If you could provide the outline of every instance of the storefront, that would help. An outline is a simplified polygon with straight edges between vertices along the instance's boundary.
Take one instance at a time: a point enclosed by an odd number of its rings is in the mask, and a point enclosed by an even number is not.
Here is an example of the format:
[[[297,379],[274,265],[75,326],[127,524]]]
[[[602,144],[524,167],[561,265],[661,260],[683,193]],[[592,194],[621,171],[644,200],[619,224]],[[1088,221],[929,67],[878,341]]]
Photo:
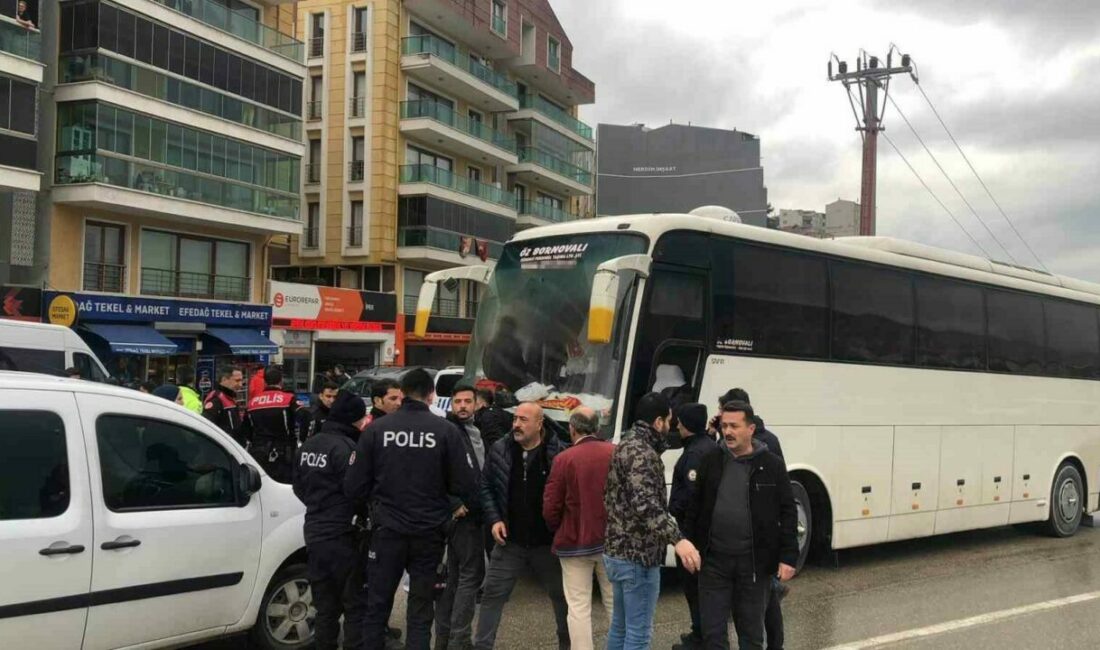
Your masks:
[[[418,365],[441,369],[450,366],[459,366],[464,365],[474,323],[473,319],[432,316],[429,322],[429,330],[424,337],[417,337],[413,334],[415,319],[414,315],[405,316],[404,354],[403,365],[409,366]]]
[[[271,308],[265,305],[148,298],[77,293],[45,292],[43,320],[73,327],[99,357],[113,377],[126,383],[148,379],[158,383],[174,377],[177,367],[184,365],[195,367],[200,391],[212,388],[218,363],[233,363],[243,367],[248,377],[278,352],[278,346],[268,338],[271,322]]]
[[[314,376],[338,363],[351,375],[360,370],[394,363],[396,339],[396,298],[394,294],[271,281],[269,291],[271,299],[273,338],[283,342],[283,363],[288,383],[300,394],[311,389]]]

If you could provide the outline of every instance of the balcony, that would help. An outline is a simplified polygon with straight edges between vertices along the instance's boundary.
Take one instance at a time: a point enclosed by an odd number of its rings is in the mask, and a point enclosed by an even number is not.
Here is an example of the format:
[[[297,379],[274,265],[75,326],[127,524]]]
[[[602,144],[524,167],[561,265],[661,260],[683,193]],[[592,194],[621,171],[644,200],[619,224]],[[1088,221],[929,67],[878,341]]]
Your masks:
[[[44,67],[41,60],[41,35],[39,31],[26,29],[19,25],[0,19],[0,69],[7,73],[39,84],[43,81],[44,73]]]
[[[321,175],[322,163],[307,163],[305,166],[305,180],[307,184],[319,184],[321,180]]]
[[[406,165],[401,167],[398,192],[400,196],[411,196],[426,195],[433,196],[452,203],[457,203],[495,214],[515,218],[514,194],[498,187],[469,179],[455,174],[451,171],[430,165]]]
[[[480,263],[476,249],[464,257],[460,253],[465,235],[451,231],[421,226],[403,226],[398,229],[398,248],[397,255],[400,260],[441,268],[452,266]],[[499,259],[503,247],[501,243],[488,241],[488,259]]]
[[[504,37],[506,25],[501,19],[493,20],[490,14],[489,2],[468,0],[404,0],[403,4],[410,13],[416,16],[419,21],[493,58],[507,58],[519,55],[519,42],[508,42]],[[512,11],[519,12],[517,5],[512,2]]]
[[[146,295],[227,300],[243,302],[249,301],[251,293],[251,278],[180,271],[156,268],[142,268],[141,285],[140,293]]]
[[[461,98],[482,110],[493,112],[516,111],[518,107],[515,84],[506,77],[473,60],[467,52],[433,36],[424,35],[402,38],[402,68],[411,79],[435,86],[447,93]]]
[[[449,107],[430,100],[402,101],[400,129],[406,136],[470,159],[494,164],[513,165],[518,163],[514,138],[493,129],[480,121],[461,116]]]
[[[315,226],[302,229],[301,240],[301,248],[304,250],[315,250],[319,248],[319,228]]]
[[[527,147],[519,150],[519,164],[509,167],[507,171],[516,175],[517,179],[545,188],[557,194],[572,196],[590,195],[592,191],[592,173],[557,157],[550,153],[534,147]]]
[[[223,4],[206,0],[152,0],[175,11],[193,18],[210,26],[259,46],[278,55],[300,64],[304,63],[304,44],[290,36],[279,32],[249,18],[231,11]]]
[[[579,219],[578,215],[567,212],[548,203],[535,200],[517,201],[517,226],[524,227],[533,227],[565,222]]]
[[[365,97],[352,97],[349,101],[349,117],[355,119],[365,118]]]
[[[356,226],[355,225],[347,227],[347,246],[351,248],[361,248],[363,245],[364,230],[362,225]]]
[[[83,291],[122,293],[126,291],[124,284],[125,276],[125,265],[104,263],[85,262],[83,273]]]
[[[360,160],[354,160],[349,162],[349,173],[348,178],[349,182],[362,182],[364,178],[364,161]]]
[[[595,146],[592,128],[574,117],[564,110],[548,101],[540,96],[530,94],[520,98],[520,109],[516,112],[512,113],[508,116],[508,120],[534,120],[565,135],[571,139],[590,149],[595,150]]]
[[[324,37],[315,37],[310,39],[309,44],[309,58],[319,58],[324,56]]]
[[[367,41],[367,34],[364,32],[354,32],[352,35],[352,47],[351,51],[354,53],[361,53],[366,51]]]
[[[323,100],[315,100],[307,103],[307,121],[318,121],[322,120],[323,114]]]
[[[104,154],[79,154],[56,156],[54,202],[95,208],[141,214],[157,213],[165,218],[182,220],[204,225],[214,224],[221,226],[232,224],[239,229],[251,232],[296,234],[302,229],[298,219],[300,196],[205,174],[164,166],[143,163]]]

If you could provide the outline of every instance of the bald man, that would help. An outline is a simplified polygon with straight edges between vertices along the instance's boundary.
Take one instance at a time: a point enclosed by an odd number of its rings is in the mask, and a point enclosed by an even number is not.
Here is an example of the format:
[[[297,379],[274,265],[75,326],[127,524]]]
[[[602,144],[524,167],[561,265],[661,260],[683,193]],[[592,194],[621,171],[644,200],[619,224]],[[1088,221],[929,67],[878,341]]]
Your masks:
[[[596,414],[591,408],[581,407],[573,411],[569,423],[572,447],[560,454],[553,465],[543,498],[543,516],[549,528],[556,532],[552,549],[559,559],[562,569],[563,589],[568,607],[568,627],[573,650],[594,650],[591,617],[592,589],[594,571],[600,584],[600,594],[609,618],[612,613],[612,590],[602,559],[607,515],[604,502],[605,485],[614,448],[612,444],[597,437],[600,423]]]
[[[543,430],[544,416],[542,409],[536,403],[524,402],[516,408],[511,435],[494,442],[487,455],[482,485],[481,498],[485,521],[490,526],[495,542],[485,580],[474,646],[475,650],[489,650],[494,647],[495,638],[505,605],[519,576],[528,571],[534,573],[550,597],[556,618],[559,647],[567,650],[570,646],[566,604],[563,592],[561,566],[550,551],[554,538],[543,515],[543,496],[551,469],[564,446],[555,436],[547,436]]]

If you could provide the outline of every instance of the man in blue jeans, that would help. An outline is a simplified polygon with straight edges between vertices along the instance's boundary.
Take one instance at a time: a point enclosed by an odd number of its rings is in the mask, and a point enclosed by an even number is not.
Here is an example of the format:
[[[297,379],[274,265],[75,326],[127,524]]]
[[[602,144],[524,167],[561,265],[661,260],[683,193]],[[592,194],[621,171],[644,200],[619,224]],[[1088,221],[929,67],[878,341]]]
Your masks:
[[[647,650],[650,646],[653,619],[660,590],[660,570],[668,544],[673,544],[685,569],[693,574],[701,568],[700,556],[694,545],[681,535],[679,526],[666,509],[664,470],[660,455],[666,448],[671,416],[669,400],[658,393],[649,393],[641,398],[635,410],[635,423],[631,431],[624,432],[613,455],[606,485],[605,502],[608,517],[604,561],[614,592],[614,605],[607,645],[608,650]]]

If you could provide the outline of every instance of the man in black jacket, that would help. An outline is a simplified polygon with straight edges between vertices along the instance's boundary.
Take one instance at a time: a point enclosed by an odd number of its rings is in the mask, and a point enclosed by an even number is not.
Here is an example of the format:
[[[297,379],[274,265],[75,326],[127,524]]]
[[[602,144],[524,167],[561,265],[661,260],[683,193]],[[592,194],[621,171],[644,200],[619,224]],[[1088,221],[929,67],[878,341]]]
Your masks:
[[[497,398],[491,389],[478,389],[477,394],[477,410],[475,416],[475,423],[482,435],[486,448],[490,448],[501,438],[511,434],[513,422],[512,415],[495,404]]]
[[[411,576],[407,610],[407,650],[429,650],[434,609],[434,591],[437,570],[443,558],[446,528],[453,515],[450,498],[473,499],[477,489],[474,461],[467,452],[456,426],[432,414],[428,407],[434,396],[434,382],[428,372],[418,369],[405,374],[401,387],[406,399],[399,410],[371,424],[362,433],[356,450],[351,457],[344,487],[346,495],[359,507],[370,505],[373,528],[369,553],[365,645],[369,649],[383,648],[395,592],[405,571]]]
[[[403,397],[400,385],[397,381],[387,378],[383,378],[372,383],[370,393],[371,402],[370,419],[371,423],[396,411],[402,405]]]
[[[684,520],[684,532],[702,551],[703,559],[699,582],[699,595],[704,641],[708,649],[725,650],[729,648],[726,623],[732,609],[740,647],[744,649],[762,649],[764,640],[764,616],[772,575],[785,582],[794,577],[798,556],[795,502],[784,462],[753,437],[755,429],[753,407],[743,402],[727,402],[723,408],[720,423],[726,446],[706,454],[697,473],[696,490]]]
[[[238,366],[222,366],[218,373],[218,382],[204,398],[204,416],[232,437],[243,446],[248,443],[243,430],[242,414],[237,402],[238,394],[242,387],[243,381],[243,372]]]
[[[678,422],[678,434],[682,440],[683,451],[674,468],[669,500],[669,511],[683,530],[685,518],[689,504],[693,497],[699,468],[707,453],[717,450],[718,446],[707,433],[707,412],[704,404],[688,403],[679,407],[675,414]],[[691,620],[691,632],[681,635],[681,644],[673,646],[674,650],[691,650],[702,647],[703,640],[700,617],[698,587],[698,574],[687,571],[678,561],[684,594],[688,604]]]
[[[303,443],[308,439],[318,433],[329,416],[331,408],[339,392],[339,386],[334,382],[326,382],[317,396],[317,401],[307,409],[299,409],[297,417],[297,433],[299,441]],[[358,436],[354,436],[353,442],[357,442]]]
[[[352,501],[345,496],[343,489],[344,479],[361,429],[366,426],[366,406],[358,396],[342,391],[336,398],[320,431],[308,439],[298,451],[293,487],[294,493],[307,507],[304,530],[308,556],[308,575],[316,609],[315,642],[317,650],[335,650],[338,646],[341,614],[345,617],[344,649],[349,650],[363,649],[363,618],[365,610],[364,578],[353,521],[355,511]]]
[[[492,552],[484,586],[474,646],[475,650],[492,650],[505,605],[520,574],[530,570],[536,575],[549,595],[555,614],[559,647],[568,649],[570,645],[567,620],[568,609],[564,596],[560,562],[551,552],[553,537],[543,517],[543,494],[553,461],[565,446],[556,436],[546,435],[543,426],[543,411],[537,404],[526,402],[517,406],[512,434],[497,441],[489,451],[484,470],[481,491],[481,502],[486,523],[490,525],[496,544]]]
[[[265,370],[266,387],[263,392],[250,397],[246,414],[245,431],[251,442],[249,451],[274,481],[287,484],[291,483],[297,440],[295,433],[299,405],[294,394],[283,389],[283,376],[281,368],[271,367]]]

